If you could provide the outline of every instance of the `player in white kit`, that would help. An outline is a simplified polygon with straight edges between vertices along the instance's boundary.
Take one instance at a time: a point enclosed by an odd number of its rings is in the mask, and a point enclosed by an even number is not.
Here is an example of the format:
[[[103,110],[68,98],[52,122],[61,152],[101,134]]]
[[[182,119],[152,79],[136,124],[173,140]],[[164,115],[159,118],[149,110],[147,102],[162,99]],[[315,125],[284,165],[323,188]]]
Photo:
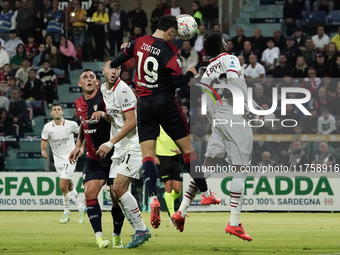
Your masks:
[[[144,224],[136,199],[128,190],[129,185],[133,179],[139,179],[142,162],[142,155],[138,137],[135,110],[137,99],[133,92],[125,82],[120,79],[120,67],[112,69],[110,65],[112,58],[108,58],[105,62],[104,66],[102,70],[104,74],[106,82],[101,85],[101,89],[106,107],[107,114],[111,121],[111,133],[110,140],[102,145],[97,152],[99,156],[105,157],[111,150],[114,146],[114,152],[112,158],[112,163],[109,177],[114,179],[113,187],[111,189],[115,198],[119,204],[123,213],[133,228],[135,232],[133,239],[125,248],[131,248],[136,247],[148,240],[151,236],[149,229]],[[94,117],[99,118],[99,113]]]
[[[245,82],[242,68],[237,57],[226,53],[226,45],[223,41],[219,33],[212,33],[204,40],[204,48],[208,55],[213,56],[201,81],[201,82],[210,86],[214,87],[214,83],[226,83],[220,78],[224,76],[229,84],[237,86],[242,91],[244,98],[243,106],[245,109],[245,115],[233,115],[233,99],[229,90],[225,89],[218,91],[223,95],[222,106],[218,105],[215,109],[212,98],[208,104],[207,117],[212,123],[212,134],[209,139],[204,166],[216,166],[226,152],[227,154],[226,161],[236,168],[237,172],[234,173],[230,190],[230,204],[231,208],[230,221],[225,228],[226,232],[237,236],[250,242],[252,238],[244,232],[243,226],[240,222],[240,216],[242,205],[243,191],[247,173],[240,171],[241,166],[247,166],[251,164],[253,140],[252,128],[247,125],[247,112],[249,112],[247,101],[247,86]],[[178,220],[177,228],[181,231],[178,225],[184,224],[187,208],[196,195],[198,190],[192,179],[189,187],[175,216]],[[214,124],[213,119],[228,120],[227,124],[223,121],[224,124]],[[245,123],[245,125],[241,124],[231,125],[230,123]],[[259,106],[253,102],[254,108]]]
[[[67,223],[70,219],[70,214],[69,201],[72,200],[76,205],[79,212],[79,223],[83,223],[85,219],[85,215],[86,211],[83,205],[79,200],[78,194],[76,190],[73,186],[72,180],[73,178],[76,165],[74,164],[70,164],[68,159],[70,152],[75,148],[74,134],[77,134],[79,130],[77,123],[73,121],[66,120],[62,117],[64,113],[61,104],[54,104],[50,113],[53,118],[53,120],[44,125],[41,136],[41,154],[46,160],[48,157],[46,152],[47,144],[49,143],[53,153],[54,164],[60,179],[60,188],[63,194],[64,213],[59,223]]]

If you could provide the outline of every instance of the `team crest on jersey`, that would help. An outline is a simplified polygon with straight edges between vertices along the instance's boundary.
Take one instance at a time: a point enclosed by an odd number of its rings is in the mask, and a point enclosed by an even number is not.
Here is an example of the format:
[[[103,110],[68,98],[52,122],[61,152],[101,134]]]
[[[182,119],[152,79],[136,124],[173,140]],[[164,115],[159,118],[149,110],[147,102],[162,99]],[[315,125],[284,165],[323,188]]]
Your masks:
[[[81,111],[81,108],[78,108],[78,111]]]
[[[97,111],[98,107],[98,105],[97,104],[93,106],[94,111]]]
[[[177,60],[178,65],[179,63],[180,68],[182,68],[182,65],[180,60],[178,58]]]

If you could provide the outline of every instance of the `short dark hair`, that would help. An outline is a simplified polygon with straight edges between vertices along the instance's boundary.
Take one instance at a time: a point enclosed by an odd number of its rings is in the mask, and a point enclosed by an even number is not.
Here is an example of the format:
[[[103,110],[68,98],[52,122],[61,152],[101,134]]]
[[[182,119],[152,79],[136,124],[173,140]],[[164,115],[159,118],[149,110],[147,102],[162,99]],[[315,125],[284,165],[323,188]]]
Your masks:
[[[89,71],[94,73],[94,74],[96,73],[92,70],[88,68],[84,69],[83,69],[79,75],[79,78],[84,72],[88,72]]]
[[[267,43],[271,41],[274,42],[275,42],[275,41],[274,37],[270,37],[267,39]]]
[[[60,106],[63,111],[63,106],[59,103],[54,103],[51,108],[51,112],[53,108],[54,107],[59,106],[59,108]]]
[[[157,27],[157,29],[164,31],[166,31],[171,28],[175,29],[177,31],[178,26],[177,23],[176,17],[171,15],[166,15],[161,17]]]
[[[113,57],[107,57],[109,58],[105,59],[104,63],[108,62],[106,61],[111,61],[115,58]]]
[[[50,64],[49,59],[48,61],[47,59],[43,61],[42,64],[48,63],[49,64]]]
[[[222,38],[220,33],[215,32],[213,33],[212,33],[204,40],[203,45],[204,49],[209,56],[214,57],[215,57],[221,53],[222,45]]]

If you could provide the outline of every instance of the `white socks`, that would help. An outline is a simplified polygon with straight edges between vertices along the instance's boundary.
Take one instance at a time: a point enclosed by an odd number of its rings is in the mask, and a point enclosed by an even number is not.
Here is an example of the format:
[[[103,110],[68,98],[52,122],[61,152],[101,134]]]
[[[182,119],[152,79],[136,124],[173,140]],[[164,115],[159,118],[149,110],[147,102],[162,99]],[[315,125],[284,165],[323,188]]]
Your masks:
[[[239,172],[233,174],[233,177],[230,190],[230,204],[231,208],[230,217],[230,225],[233,226],[238,226],[240,223],[240,215],[242,207],[242,203],[243,195],[244,185],[247,175],[247,173]]]
[[[70,198],[76,205],[79,212],[81,212],[85,209],[84,208],[81,202],[80,202],[78,194],[75,188],[73,188],[72,191],[71,191],[68,193]]]
[[[184,218],[186,216],[187,212],[187,210],[190,204],[193,200],[197,194],[198,192],[198,188],[193,180],[191,180],[189,186],[184,195],[180,206],[179,211],[181,212],[181,216]],[[210,196],[210,191],[209,194]]]
[[[120,205],[123,212],[123,213],[128,220],[131,225],[134,229],[135,231],[139,230],[140,231],[146,231],[146,227],[143,221],[142,216],[135,198],[130,192],[126,192],[120,199],[119,197],[119,205]]]
[[[63,193],[64,212],[64,214],[70,215],[68,214],[70,214],[69,201],[70,199],[69,194],[68,192],[65,196]]]

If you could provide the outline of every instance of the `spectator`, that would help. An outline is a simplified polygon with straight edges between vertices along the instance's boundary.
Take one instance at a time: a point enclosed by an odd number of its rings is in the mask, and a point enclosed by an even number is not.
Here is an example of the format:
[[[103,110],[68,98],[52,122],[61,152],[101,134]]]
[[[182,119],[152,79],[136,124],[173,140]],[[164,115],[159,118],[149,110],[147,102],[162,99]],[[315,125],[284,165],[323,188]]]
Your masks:
[[[97,6],[98,6],[97,10],[94,13],[92,17],[92,21],[94,22],[93,31],[93,36],[95,44],[95,60],[104,61],[104,56],[106,44],[106,39],[105,41],[106,36],[105,27],[109,22],[109,17],[107,12],[103,3],[99,2]]]
[[[184,41],[183,44],[182,48],[180,52],[180,58],[182,63],[182,67],[183,73],[186,73],[187,69],[191,67],[196,67],[198,63],[198,55],[197,51],[193,48],[191,47],[190,42],[191,41]]]
[[[5,135],[14,135],[13,121],[8,114],[8,110],[0,107],[0,134]]]
[[[137,26],[135,26],[133,33],[130,38],[129,41],[132,41],[138,39],[140,37],[144,36],[143,32],[141,27]]]
[[[43,11],[36,11],[34,17],[33,21],[32,21],[34,25],[34,35],[35,41],[38,45],[43,42],[43,37],[42,33],[44,29],[47,29],[44,26],[44,15]],[[34,6],[34,1],[30,0],[29,3],[31,3],[30,8],[35,9]]]
[[[336,63],[332,66],[331,71],[331,77],[334,78],[340,78],[340,56],[337,56]]]
[[[302,53],[298,46],[295,43],[295,42],[292,37],[288,37],[286,43],[286,47],[284,51],[281,53],[284,54],[287,58],[287,62],[288,66],[293,67],[296,63],[296,61],[297,57],[302,55]]]
[[[94,13],[97,12],[98,9],[99,3],[103,4],[104,10],[105,8],[105,7],[103,3],[101,2],[99,1],[101,0],[92,0],[92,3],[90,7],[87,11],[87,15],[90,17],[93,17]]]
[[[14,55],[11,59],[11,69],[16,72],[18,69],[22,67],[23,61],[26,57],[27,59],[26,53],[26,49],[24,45],[23,44],[19,44],[17,47],[16,51],[16,55]]]
[[[151,14],[151,21],[150,19],[151,25],[151,32],[152,34],[156,31],[158,23],[161,17],[164,16],[165,9],[164,8],[163,1],[161,0],[156,0],[155,7]]]
[[[181,14],[185,14],[185,10],[178,5],[178,0],[171,0],[170,3],[171,3],[171,7],[170,7],[166,9],[165,10],[164,15],[170,15],[177,16]]]
[[[319,86],[321,82],[321,79],[318,77],[316,77],[316,70],[313,68],[309,68],[308,71],[308,77],[304,78],[304,79],[302,82],[301,87],[306,89],[310,91],[313,94],[311,95],[315,94],[315,93]]]
[[[331,70],[329,65],[325,60],[323,53],[318,53],[316,58],[316,62],[313,67],[316,71],[316,76],[320,78],[323,78],[325,73],[330,73]]]
[[[330,104],[331,110],[331,111],[336,118],[339,119],[340,117],[340,84],[339,81],[336,87],[337,95],[337,97],[333,100],[332,100]]]
[[[13,120],[14,124],[17,124],[19,127],[19,135],[24,135],[24,127],[26,126],[27,120],[27,105],[25,101],[20,96],[20,89],[15,87],[12,91],[12,98],[9,105],[9,109],[8,113],[9,115]]]
[[[280,51],[283,51],[286,45],[286,39],[281,33],[278,29],[277,29],[273,31],[273,41],[275,45],[274,46],[279,48]]]
[[[220,25],[217,23],[213,25],[213,32],[216,32],[221,34],[222,38],[225,42],[229,39],[229,35],[228,35],[224,33],[223,32]]]
[[[55,42],[59,42],[60,41],[60,37],[62,33],[63,25],[65,17],[64,16],[64,12],[58,8],[59,4],[58,0],[53,0],[52,3],[52,9],[49,10],[44,14],[47,15],[47,26],[46,33],[48,33],[52,35]],[[94,0],[97,1],[99,0]]]
[[[40,44],[38,50],[39,51],[37,55],[34,58],[32,64],[32,68],[34,68],[36,70],[41,68],[42,64],[42,63],[46,58],[47,56],[45,50],[45,46],[44,44]]]
[[[322,112],[322,108],[325,107],[329,106],[331,102],[330,98],[327,96],[327,92],[326,88],[322,87],[321,86],[318,90],[317,96],[313,101],[313,110],[314,108],[317,112],[317,115],[320,116]]]
[[[340,49],[340,25],[338,28],[338,34],[333,37],[332,36],[331,42],[335,43],[338,49]]]
[[[210,0],[209,3],[208,7],[207,12],[204,18],[207,26],[210,28],[213,23],[217,23],[218,21],[219,12],[218,10],[217,1],[215,0]]]
[[[9,80],[13,75],[12,75],[13,73],[10,68],[10,65],[9,64],[5,64],[3,67],[3,72],[1,73],[0,71],[0,79],[1,83],[6,84],[7,84]]]
[[[264,81],[265,74],[265,70],[263,66],[259,63],[257,61],[257,57],[254,55],[250,55],[249,57],[249,61],[250,63],[246,69],[245,70],[245,77],[248,85],[252,85],[255,83],[259,83]]]
[[[52,46],[56,46],[57,45],[55,41],[54,40],[53,36],[50,34],[46,34],[44,39],[45,49],[46,59],[50,55]]]
[[[128,29],[128,20],[126,12],[120,9],[120,5],[118,1],[114,1],[113,6],[113,12],[109,14],[110,18],[110,22],[108,26],[108,38],[110,46],[110,55],[113,56],[120,51],[120,47],[123,42],[123,37],[126,37],[126,32]],[[115,50],[115,46],[116,48],[116,53]]]
[[[290,68],[287,64],[287,59],[285,55],[281,54],[279,57],[279,62],[278,60],[279,65],[274,68],[273,76],[276,78],[283,78],[285,74],[290,73]]]
[[[295,105],[291,104],[286,104],[286,115],[281,115],[281,120],[286,118],[285,125],[289,126],[284,128],[289,132],[286,133],[290,133],[294,132],[293,128],[295,124],[300,123],[300,119],[302,119],[296,114],[295,109]]]
[[[308,109],[311,114],[312,115],[305,116],[305,117],[302,122],[304,123],[304,128],[302,132],[304,134],[316,134],[318,129],[318,121],[319,115],[318,117],[317,109],[316,109],[312,106]]]
[[[328,15],[330,11],[332,11],[334,8],[334,4],[333,0],[316,0],[313,4],[313,10],[316,11],[324,11]]]
[[[79,0],[74,0],[73,3],[74,8],[73,12],[70,13],[70,22],[72,25],[72,32],[74,43],[76,47],[82,48],[83,44],[85,40],[86,30],[86,24],[87,14],[86,10],[82,9]]]
[[[283,12],[283,19],[281,23],[281,32],[283,35],[290,36],[292,35],[292,32],[295,27],[301,27],[300,18],[301,20],[301,11],[298,7],[298,3],[293,0],[287,0],[284,5]]]
[[[268,133],[269,130],[271,130],[272,123],[271,120],[276,119],[276,117],[274,113],[273,113],[263,116],[263,119],[261,119],[261,116],[257,115],[255,117],[255,122],[258,127],[260,127],[261,128],[256,128],[258,134],[261,134]],[[269,110],[269,108],[268,104],[265,103],[259,106],[264,110]],[[263,128],[261,127],[261,123],[263,123]]]
[[[255,87],[255,92],[253,98],[254,101],[259,105],[268,104],[266,105],[271,106],[271,100],[269,99],[265,96],[264,97],[263,90],[263,86],[259,84],[258,83]]]
[[[30,62],[32,62],[35,55],[37,54],[38,48],[37,44],[34,41],[35,39],[33,34],[29,34],[28,37],[28,43],[25,45],[27,57],[28,58]]]
[[[269,38],[267,42],[267,44],[268,48],[264,51],[262,55],[261,62],[264,66],[266,69],[271,70],[275,67],[279,58],[280,51],[278,47],[274,47],[274,40],[273,38]]]
[[[36,107],[41,107],[42,100],[44,99],[44,84],[40,80],[36,78],[36,73],[34,69],[29,70],[29,79],[27,83],[25,85],[23,91],[22,98],[26,101],[28,108],[32,109]]]
[[[336,91],[336,83],[335,85],[336,79],[333,80],[329,74],[330,73],[325,73],[323,78],[322,79],[322,84],[321,82],[320,87],[323,87],[327,89],[332,86],[334,86],[334,90]]]
[[[320,169],[324,169],[324,167],[329,167],[336,163],[336,158],[328,151],[328,147],[327,143],[323,142],[319,144],[319,152],[316,154],[315,154],[311,163],[312,165],[313,163],[313,167],[317,169],[320,168]]]
[[[51,56],[50,54],[48,61],[49,59],[50,68],[53,70],[57,77],[64,77],[65,75],[65,70],[67,70],[67,66],[68,64],[66,60],[63,55],[59,52],[57,47],[55,46],[54,45],[51,49]]]
[[[278,87],[281,94],[281,88],[283,87],[287,88],[300,87],[300,84],[295,81],[291,76],[291,72],[289,70],[287,71],[283,74],[283,78],[282,82],[280,82],[278,83]]]
[[[2,69],[5,64],[9,64],[10,63],[9,56],[6,50],[3,48],[1,42],[0,44],[0,69]]]
[[[271,99],[273,98],[272,95],[273,93],[272,88],[275,86],[273,76],[269,74],[270,75],[267,75],[263,83],[262,82],[263,86],[263,93],[267,98]]]
[[[304,78],[308,76],[308,67],[303,57],[304,56],[298,56],[296,60],[296,64],[294,68],[293,69],[292,77],[294,78],[298,78],[298,80],[302,80],[302,78]]]
[[[228,40],[226,41],[227,45],[227,52],[232,55],[237,56],[239,55],[239,51],[234,48],[234,45],[232,40]]]
[[[334,117],[330,114],[330,109],[326,107],[323,107],[322,110],[322,116],[319,117],[318,122],[318,134],[329,134],[336,129],[336,125],[335,127],[336,122]]]
[[[248,65],[249,65],[249,56],[251,55],[255,55],[257,57],[258,55],[253,51],[252,46],[250,41],[245,41],[244,44],[244,48],[245,49],[241,50],[239,54],[243,56],[244,58],[245,63]]]
[[[50,65],[48,60],[43,61],[43,68],[39,69],[37,73],[37,79],[39,79],[43,82],[44,88],[44,92],[46,101],[49,108],[51,108],[53,104],[53,100],[58,98],[58,96],[56,90],[56,76],[55,72],[51,69],[50,70]]]
[[[15,77],[17,81],[16,85],[20,87],[21,88],[23,88],[26,83],[28,79],[28,73],[30,69],[30,63],[28,59],[29,58],[25,58],[22,63],[22,67],[20,67],[16,73]]]
[[[18,30],[20,38],[25,42],[27,41],[27,35],[31,33],[34,33],[34,24],[32,21],[34,18],[35,14],[34,9],[29,7],[28,4],[28,0],[22,0],[21,3],[22,3],[22,7],[18,10],[18,13],[16,17],[16,21],[17,25],[16,27]]]
[[[240,55],[239,54],[238,59],[239,59],[241,68],[242,68],[243,74],[245,74],[245,69],[246,69],[248,65],[246,64],[245,63],[244,56]]]
[[[192,16],[195,20],[197,24],[197,26],[200,26],[202,23],[202,14],[200,10],[201,6],[200,7],[200,2],[198,1],[194,1],[192,4],[193,15]],[[213,32],[217,32],[221,33],[221,31],[215,31]]]
[[[337,47],[335,43],[331,42],[332,43],[329,43],[325,50],[326,56],[324,57],[326,57],[325,61],[331,66],[334,66],[336,62],[338,56],[340,56],[339,52],[338,51]]]
[[[16,85],[16,79],[15,77],[11,77],[8,82],[5,92],[6,92],[6,97],[9,99],[11,99],[13,89],[19,89],[20,92],[20,88]]]
[[[143,33],[144,35],[146,31],[145,30],[147,26],[148,20],[147,21],[147,16],[144,10],[142,10],[142,3],[140,0],[136,0],[135,3],[135,9],[131,11],[129,11],[127,15],[128,17],[129,22],[129,26],[130,36],[132,35],[135,27],[137,26],[142,28]]]
[[[129,74],[128,70],[124,69],[121,72],[121,77],[122,81],[124,81],[131,89],[135,88],[133,89],[136,90],[136,85],[132,81]]]
[[[296,28],[294,32],[293,38],[295,43],[295,45],[297,45],[301,51],[305,50],[306,48],[306,42],[307,38],[305,34],[303,34],[301,28]]]
[[[198,32],[197,38],[195,42],[194,47],[197,52],[200,52],[203,48],[203,40],[206,34],[206,27],[204,25],[200,25],[198,29],[199,29],[199,34]]]
[[[0,95],[0,108],[3,108],[7,110],[8,112],[9,106],[9,101],[7,97]]]
[[[264,166],[268,167],[271,166],[273,167],[278,165],[275,161],[271,159],[271,155],[270,152],[266,151],[265,150],[262,154],[262,161],[258,163],[258,165],[261,169]]]
[[[17,46],[20,44],[22,44],[24,45],[23,41],[18,37],[17,36],[17,32],[15,30],[11,30],[10,29],[9,34],[10,39],[5,43],[4,47],[9,55],[10,58],[12,58],[16,53]]]
[[[340,119],[339,119],[337,120],[336,121],[336,129],[331,132],[330,134],[335,134],[339,135],[340,133]]]
[[[71,41],[67,39],[65,35],[62,35],[60,41],[60,52],[64,55],[68,62],[73,61],[76,59],[76,51],[74,46],[72,42]],[[105,43],[105,40],[101,40],[104,41]]]
[[[237,27],[236,30],[236,36],[232,38],[232,42],[234,47],[237,51],[239,51],[243,49],[244,43],[246,40],[246,38],[243,33],[243,29],[241,27]]]
[[[10,2],[5,0],[4,2],[3,0],[3,9],[0,13],[0,36],[4,41],[8,41],[10,39],[9,35],[9,31],[15,29],[15,27],[16,25],[14,12],[10,9]]]
[[[324,33],[324,26],[318,26],[317,30],[317,34],[312,37],[313,42],[318,51],[319,51],[323,52],[325,48],[326,45],[329,44],[330,40],[329,36]]]
[[[296,166],[297,169],[301,169],[299,168],[305,169],[305,164],[309,163],[308,162],[308,158],[306,154],[302,149],[302,146],[300,141],[297,141],[293,142],[293,149],[291,153],[289,155],[288,164],[295,166]]]
[[[260,29],[256,28],[254,31],[254,36],[250,37],[249,40],[251,42],[253,51],[257,53],[258,58],[261,58],[261,55],[263,51],[267,48],[266,41],[266,39],[262,36],[261,31]]]
[[[308,67],[312,67],[315,61],[317,53],[317,51],[314,47],[314,45],[312,39],[311,40],[310,38],[306,40],[305,46],[305,50],[302,50],[303,56],[305,60]]]

